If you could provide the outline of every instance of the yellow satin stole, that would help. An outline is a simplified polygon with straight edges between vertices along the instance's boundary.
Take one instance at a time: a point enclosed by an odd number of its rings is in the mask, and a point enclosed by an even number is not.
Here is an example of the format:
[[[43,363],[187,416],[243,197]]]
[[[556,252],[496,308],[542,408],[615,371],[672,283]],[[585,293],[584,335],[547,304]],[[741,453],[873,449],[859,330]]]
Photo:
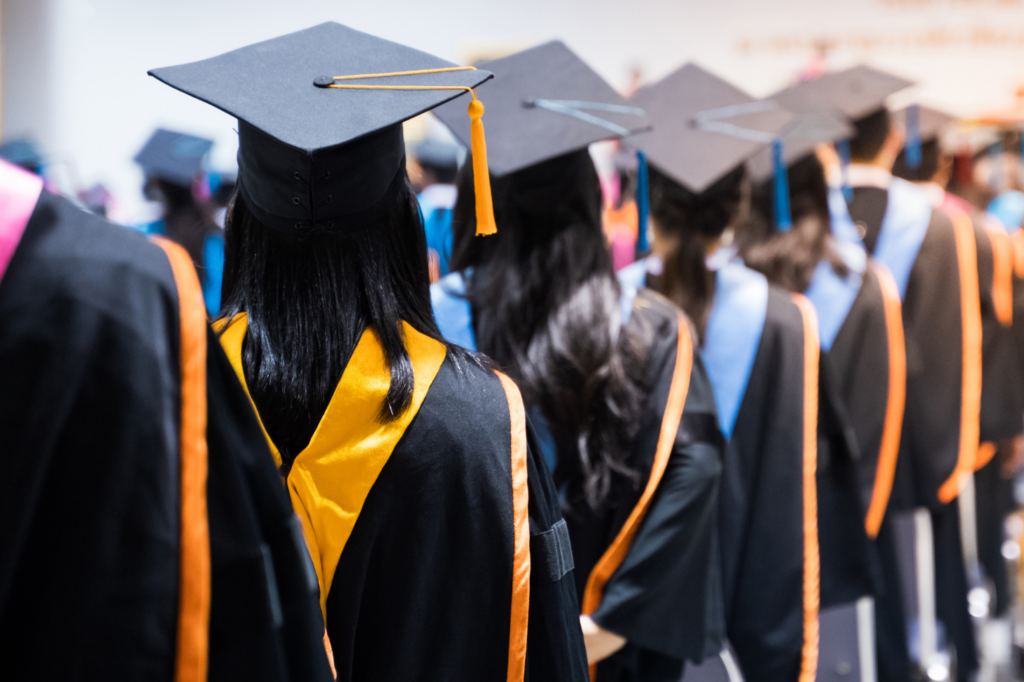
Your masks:
[[[383,348],[375,331],[367,328],[357,345],[330,402],[307,447],[296,456],[286,482],[294,510],[302,522],[307,543],[319,580],[321,610],[326,620],[326,602],[338,562],[370,490],[400,439],[420,408],[445,358],[445,345],[422,334],[403,321],[406,347],[414,368],[414,388],[411,406],[393,422],[383,424],[377,417],[390,385],[390,371]],[[221,343],[240,381],[248,394],[241,361],[242,346],[247,327],[247,316],[242,314],[235,317],[221,337]],[[274,443],[266,437],[275,461],[280,467],[281,457]]]

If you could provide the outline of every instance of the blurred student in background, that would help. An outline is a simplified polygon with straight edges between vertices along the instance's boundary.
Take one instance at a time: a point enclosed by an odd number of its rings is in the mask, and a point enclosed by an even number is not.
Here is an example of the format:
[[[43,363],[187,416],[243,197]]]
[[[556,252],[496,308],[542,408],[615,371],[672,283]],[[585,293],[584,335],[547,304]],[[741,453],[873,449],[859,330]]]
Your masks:
[[[211,316],[219,313],[224,260],[224,242],[222,229],[214,222],[213,214],[216,209],[210,203],[211,192],[210,181],[212,176],[205,172],[205,162],[213,143],[208,140],[164,129],[157,129],[134,159],[145,172],[143,192],[147,199],[161,203],[164,213],[158,220],[140,227],[144,233],[164,236],[182,246],[189,255],[199,276],[207,309]]]
[[[892,275],[901,298],[907,366],[907,390],[899,456],[890,501],[894,516],[907,520],[907,529],[916,529],[913,511],[927,508],[934,536],[936,610],[949,642],[955,643],[958,675],[965,681],[978,666],[978,658],[966,600],[967,589],[961,545],[957,499],[964,478],[970,475],[978,448],[982,377],[982,339],[975,238],[969,219],[952,221],[944,211],[934,208],[925,190],[892,175],[891,170],[903,146],[902,132],[893,124],[884,99],[912,84],[901,78],[860,65],[801,84],[800,90],[819,96],[851,120],[855,130],[849,141],[850,161],[845,176],[850,188],[847,198],[849,215],[859,227],[861,241],[869,254],[882,262]],[[932,665],[935,651],[925,651],[919,641],[913,645],[923,669]],[[924,542],[925,536],[916,531],[903,542]],[[918,614],[907,614],[910,621]]]
[[[629,102],[649,112],[654,130],[630,138],[649,163],[651,217],[654,236],[652,255],[618,272],[624,288],[649,287],[674,301],[694,322],[701,354],[714,394],[721,429],[726,441],[719,512],[726,630],[744,677],[749,682],[795,682],[816,675],[821,573],[817,509],[818,345],[814,313],[809,303],[769,283],[764,276],[745,267],[728,244],[732,229],[741,222],[749,206],[745,162],[791,119],[777,109],[759,107],[750,96],[696,65],[688,64],[658,82],[639,90]],[[733,122],[732,111],[742,112],[739,123]]]
[[[1020,276],[1015,273],[1013,233],[999,220],[946,191],[953,168],[953,157],[942,149],[942,136],[956,123],[956,117],[932,108],[915,105],[894,114],[895,123],[904,131],[907,142],[894,163],[893,175],[915,183],[927,193],[934,208],[959,219],[968,217],[973,227],[976,248],[983,344],[982,349],[983,372],[979,434],[980,446],[973,467],[974,494],[961,501],[962,523],[977,523],[976,546],[964,546],[969,572],[975,572],[980,566],[983,574],[968,575],[969,587],[981,587],[986,577],[994,583],[995,593],[990,613],[997,617],[1004,615],[1009,605],[1009,586],[1005,560],[1001,554],[1004,519],[1014,508],[1011,474],[1024,427],[1024,349],[1019,342],[1024,336]],[[1005,203],[1014,191],[1008,190],[999,195]],[[963,508],[972,500],[975,508]]]
[[[452,217],[457,195],[455,180],[458,172],[460,150],[455,143],[427,139],[414,146],[415,159],[419,169],[418,192],[417,197],[424,220],[432,282],[448,274],[452,255]]]

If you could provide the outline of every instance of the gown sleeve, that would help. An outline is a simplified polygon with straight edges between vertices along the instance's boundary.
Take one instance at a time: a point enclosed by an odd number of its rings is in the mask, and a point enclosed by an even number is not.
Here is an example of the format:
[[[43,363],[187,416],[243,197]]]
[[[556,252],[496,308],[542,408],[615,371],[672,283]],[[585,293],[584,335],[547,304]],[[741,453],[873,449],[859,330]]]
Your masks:
[[[722,466],[722,445],[710,383],[698,354],[694,353],[689,385],[683,411],[668,462],[646,514],[627,554],[606,585],[602,602],[591,618],[599,625],[626,638],[630,646],[650,650],[673,659],[698,662],[721,651],[724,626],[724,611],[719,563],[718,532],[719,484]],[[664,379],[653,393],[652,404],[664,405],[669,389]],[[670,369],[677,362],[675,346],[659,362]],[[657,420],[649,420],[657,430],[661,425],[663,413],[659,412]],[[662,375],[671,379],[671,370]]]
[[[527,650],[527,680],[565,680],[571,682],[586,682],[589,678],[584,642],[579,620],[580,609],[575,586],[573,556],[566,522],[562,517],[556,489],[549,470],[544,460],[532,425],[527,422],[528,444],[527,458],[529,491],[530,548],[531,558],[529,622]]]

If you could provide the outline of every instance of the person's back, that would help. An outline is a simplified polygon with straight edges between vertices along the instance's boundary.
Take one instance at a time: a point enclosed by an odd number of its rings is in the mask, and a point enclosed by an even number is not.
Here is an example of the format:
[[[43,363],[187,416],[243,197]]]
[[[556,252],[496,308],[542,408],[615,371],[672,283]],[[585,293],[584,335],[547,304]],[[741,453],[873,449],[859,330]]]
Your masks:
[[[578,596],[589,627],[588,655],[599,679],[677,680],[686,662],[699,662],[720,652],[724,627],[717,535],[717,507],[721,454],[714,403],[706,373],[694,348],[694,328],[675,306],[652,290],[617,287],[598,222],[597,179],[580,169],[592,166],[585,149],[498,180],[495,187],[543,186],[535,181],[543,175],[573,177],[560,194],[579,198],[568,186],[593,183],[591,225],[560,226],[537,219],[543,206],[558,215],[567,209],[550,196],[544,202],[514,189],[499,190],[510,204],[501,228],[511,236],[480,253],[455,252],[458,270],[431,287],[434,309],[445,336],[493,355],[513,372],[525,390],[532,421],[541,427],[541,446],[565,508]],[[516,303],[537,300],[538,286],[564,300],[530,318]],[[554,272],[532,268],[540,250],[567,265]],[[513,231],[546,233],[550,227],[558,244],[537,248],[534,236],[512,237]],[[524,253],[525,260],[510,265],[499,254]],[[456,247],[466,244],[465,232],[456,234]],[[504,284],[512,279],[520,282],[515,291]],[[526,222],[514,222],[517,212]]]
[[[319,648],[314,585],[308,578],[308,559],[297,542],[300,535],[244,397],[206,324],[198,282],[185,253],[173,245],[162,250],[138,234],[110,224],[45,191],[32,193],[21,236],[11,240],[12,192],[26,181],[8,167],[0,167],[0,242],[16,246],[5,273],[0,261],[0,434],[5,444],[0,460],[9,474],[0,485],[0,650],[10,679],[166,679],[201,665],[211,679],[325,679],[329,672]],[[57,623],[62,645],[55,651],[51,634]]]
[[[431,315],[426,243],[418,208],[406,173],[401,120],[451,99],[490,78],[487,72],[456,68],[444,61],[330,22],[195,64],[156,70],[153,75],[197,97],[210,100],[239,117],[239,181],[225,233],[226,265],[220,339],[257,412],[306,537],[316,571],[327,646],[339,680],[534,679],[582,680],[586,673],[570,562],[565,562],[557,501],[542,463],[538,463],[518,389],[481,360],[444,342]],[[410,81],[432,92],[352,93],[323,73],[404,70],[442,72]],[[256,102],[238,77],[238,68],[270,89]],[[308,69],[311,60],[320,66],[295,92],[294,68]],[[432,88],[438,78],[458,80],[459,86]]]
[[[820,589],[820,557],[816,508],[818,349],[811,306],[780,289],[730,256],[733,250],[721,246],[725,232],[745,210],[746,160],[766,145],[703,130],[702,112],[722,112],[725,127],[733,125],[727,112],[744,110],[754,99],[692,63],[637,93],[633,100],[651,115],[655,129],[634,139],[647,158],[653,233],[652,256],[620,271],[620,280],[656,289],[685,311],[697,330],[701,357],[713,392],[720,427],[726,440],[719,507],[723,585],[727,637],[745,680],[796,680],[817,674]],[[744,125],[778,131],[789,119],[773,111],[744,115]]]
[[[620,289],[601,226],[602,190],[588,145],[647,125],[642,109],[626,106],[620,95],[564,44],[554,41],[479,66],[496,72],[488,108],[500,128],[489,150],[497,234],[484,240],[472,237],[478,225],[471,210],[474,191],[467,175],[461,178],[454,220],[453,272],[431,288],[435,316],[446,337],[487,354],[518,382],[565,512],[588,659],[595,680],[678,681],[683,666],[720,653],[723,623],[716,527],[721,453],[710,387],[695,348],[692,325],[676,307],[654,292]],[[471,142],[460,112],[442,106],[437,115],[465,142]]]
[[[901,295],[907,365],[907,393],[901,445],[891,501],[893,512],[906,513],[919,506],[930,509],[934,538],[937,615],[956,647],[961,679],[977,666],[977,655],[966,603],[967,586],[961,545],[959,509],[956,502],[963,480],[973,472],[980,436],[983,336],[974,230],[966,213],[953,219],[944,211],[934,209],[926,191],[889,173],[902,145],[900,134],[892,127],[888,111],[882,108],[856,121],[858,132],[852,143],[854,162],[848,171],[853,196],[848,201],[849,214],[863,229],[863,243],[869,253],[887,266]]]
[[[899,679],[909,674],[900,584],[888,505],[897,459],[903,415],[905,365],[899,295],[885,267],[869,259],[855,232],[838,189],[828,189],[821,163],[813,153],[791,160],[787,169],[792,229],[778,229],[772,216],[774,199],[773,179],[769,177],[752,188],[752,208],[738,238],[744,262],[786,288],[805,295],[817,312],[823,378],[821,404],[831,410],[832,432],[848,430],[853,447],[833,449],[818,470],[819,496],[837,502],[818,505],[822,512],[823,604],[836,599],[825,595],[843,581],[846,606],[857,597],[875,596],[875,621],[879,671],[883,679]],[[837,633],[822,632],[835,640]]]

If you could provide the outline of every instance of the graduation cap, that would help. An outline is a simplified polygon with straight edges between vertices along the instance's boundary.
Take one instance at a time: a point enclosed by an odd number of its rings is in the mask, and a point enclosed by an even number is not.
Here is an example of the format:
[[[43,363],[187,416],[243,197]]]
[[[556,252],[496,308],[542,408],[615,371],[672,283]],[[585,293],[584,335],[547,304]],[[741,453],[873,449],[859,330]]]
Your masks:
[[[884,108],[887,97],[915,84],[911,81],[862,64],[842,71],[826,74],[816,79],[799,83],[790,89],[808,99],[825,104],[832,109],[855,121]]]
[[[203,172],[206,157],[213,145],[211,140],[160,128],[154,132],[133,160],[141,166],[148,177],[156,177],[178,185],[189,187],[197,176]]]
[[[480,89],[480,93],[487,103],[489,128],[488,159],[491,175],[498,177],[586,147],[595,142],[612,138],[621,138],[650,127],[649,121],[642,110],[629,104],[606,82],[562,42],[552,41],[498,60],[482,62],[480,66],[496,75],[496,80]],[[434,113],[462,143],[468,146],[470,129],[464,113],[456,106],[449,104],[437,108]]]
[[[793,117],[771,100],[758,100],[693,63],[685,65],[662,80],[639,90],[629,101],[647,111],[653,125],[653,130],[634,136],[630,141],[640,152],[638,204],[642,227],[646,223],[642,204],[646,204],[644,181],[647,161],[691,191],[699,194],[760,151],[773,146],[777,155],[782,156],[777,137]],[[788,220],[788,203],[778,212]],[[780,194],[780,200],[788,201],[788,191]]]
[[[402,122],[467,93],[471,94],[472,139],[477,187],[478,233],[494,232],[482,124],[483,105],[475,98],[474,88],[493,76],[489,72],[452,64],[438,57],[329,22],[197,62],[152,70],[150,75],[239,119],[239,190],[255,216],[268,227],[287,233],[302,234],[310,230],[349,231],[379,223],[387,211],[403,177],[405,150]]]
[[[957,121],[957,117],[938,110],[916,104],[912,104],[892,115],[894,123],[902,127],[905,134],[905,143],[904,147],[906,164],[909,168],[919,168],[922,160],[922,152],[921,145],[926,142],[937,139],[944,130]]]
[[[838,141],[849,138],[853,133],[854,129],[843,115],[833,110],[819,98],[794,88],[787,88],[767,98],[774,101],[782,108],[793,115],[793,120],[786,126],[782,135],[782,163],[787,167],[814,152],[818,144]],[[749,168],[753,181],[762,181],[770,177],[774,170],[772,151],[765,149],[751,157]]]
[[[736,87],[691,62],[660,81],[639,90],[629,101],[647,112],[653,125],[653,129],[630,138],[630,143],[645,153],[647,160],[684,187],[696,193],[702,192],[758,152],[766,148],[792,119],[792,115],[784,111],[772,100],[756,100]]]
[[[933,108],[920,105],[911,105],[894,113],[893,120],[896,125],[902,126],[905,130],[910,126],[912,118],[916,115],[916,124],[918,135],[923,142],[939,138],[944,131],[958,121],[958,117]],[[916,114],[910,111],[916,108]]]

